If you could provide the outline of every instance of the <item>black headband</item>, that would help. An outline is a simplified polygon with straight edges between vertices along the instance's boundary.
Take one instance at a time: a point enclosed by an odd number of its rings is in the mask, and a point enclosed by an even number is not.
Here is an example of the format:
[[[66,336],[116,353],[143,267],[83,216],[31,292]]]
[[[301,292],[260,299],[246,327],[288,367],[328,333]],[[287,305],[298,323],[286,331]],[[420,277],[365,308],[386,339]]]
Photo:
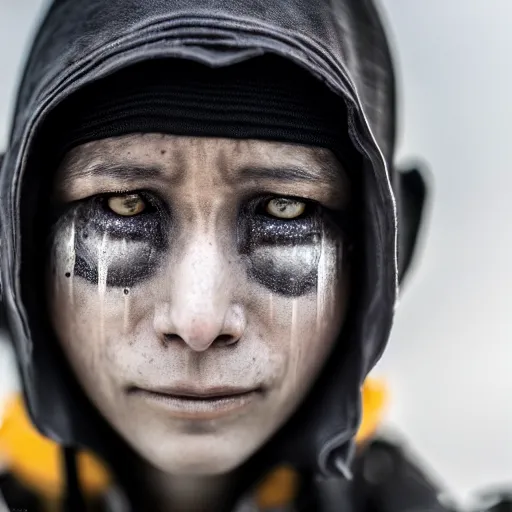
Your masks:
[[[57,109],[48,134],[53,148],[60,157],[75,146],[95,140],[135,133],[161,133],[179,135],[221,137],[241,139],[263,139],[323,147],[333,150],[346,167],[350,167],[356,150],[349,141],[346,108],[344,102],[308,72],[281,57],[265,56],[227,67],[211,68],[195,62],[184,60],[156,59],[133,65],[80,90],[68,99]]]

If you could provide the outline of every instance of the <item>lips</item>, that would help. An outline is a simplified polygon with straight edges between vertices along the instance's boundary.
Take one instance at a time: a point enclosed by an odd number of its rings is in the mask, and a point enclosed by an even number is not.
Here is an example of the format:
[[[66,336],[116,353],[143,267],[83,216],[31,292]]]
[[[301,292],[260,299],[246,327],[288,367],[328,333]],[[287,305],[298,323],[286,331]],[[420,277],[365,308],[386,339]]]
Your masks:
[[[154,405],[167,409],[170,414],[177,418],[202,420],[213,419],[234,413],[250,405],[262,395],[262,389],[258,387],[249,388],[225,387],[198,388],[189,386],[175,386],[171,387],[144,388],[134,387],[128,388],[128,394],[135,398],[141,399]]]

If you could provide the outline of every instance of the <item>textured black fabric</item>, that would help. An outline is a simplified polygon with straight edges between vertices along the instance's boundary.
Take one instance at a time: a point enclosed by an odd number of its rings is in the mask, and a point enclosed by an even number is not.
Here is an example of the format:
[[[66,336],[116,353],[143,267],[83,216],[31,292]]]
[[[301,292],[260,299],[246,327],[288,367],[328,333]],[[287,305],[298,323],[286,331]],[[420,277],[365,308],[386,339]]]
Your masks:
[[[135,65],[81,90],[62,105],[55,114],[54,127],[48,130],[49,141],[60,156],[73,147],[94,140],[134,133],[162,133],[178,135],[222,137],[241,139],[262,139],[324,147],[333,150],[351,168],[349,155],[356,159],[356,153],[348,136],[346,108],[344,102],[304,69],[275,56],[268,56],[223,68],[211,68],[198,63],[177,59],[153,60]]]
[[[74,448],[64,447],[61,451],[63,466],[63,473],[65,477],[66,484],[63,507],[63,512],[86,512],[85,502],[79,480],[77,461],[77,452]]]
[[[354,463],[354,476],[350,491],[354,510],[361,512],[408,512],[412,511],[451,512],[440,500],[439,496],[446,490],[428,476],[407,453],[405,447],[380,439],[376,439],[363,449]]]

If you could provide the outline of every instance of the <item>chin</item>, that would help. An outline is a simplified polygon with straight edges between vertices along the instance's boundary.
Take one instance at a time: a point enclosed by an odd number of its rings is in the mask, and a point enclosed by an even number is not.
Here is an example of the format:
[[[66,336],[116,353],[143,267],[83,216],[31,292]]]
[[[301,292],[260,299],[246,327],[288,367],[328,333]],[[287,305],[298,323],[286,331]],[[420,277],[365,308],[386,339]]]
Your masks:
[[[167,439],[160,443],[136,447],[140,455],[156,468],[168,474],[181,475],[219,475],[231,472],[244,463],[257,449],[261,443],[239,442],[233,440],[229,442],[216,436],[197,437],[190,439],[183,439],[182,435],[176,434],[173,439]]]

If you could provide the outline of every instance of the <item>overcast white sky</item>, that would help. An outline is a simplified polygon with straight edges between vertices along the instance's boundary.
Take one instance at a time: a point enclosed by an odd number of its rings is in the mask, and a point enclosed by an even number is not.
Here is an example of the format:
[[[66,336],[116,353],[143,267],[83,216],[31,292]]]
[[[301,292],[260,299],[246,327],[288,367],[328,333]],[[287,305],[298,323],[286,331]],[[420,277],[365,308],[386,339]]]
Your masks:
[[[512,287],[512,233],[509,220],[512,216],[510,164],[512,160],[511,126],[512,110],[511,32],[512,6],[511,0],[383,0],[398,52],[402,93],[400,158],[421,156],[430,164],[435,182],[435,193],[429,229],[420,263],[404,294],[389,349],[376,371],[389,379],[393,396],[389,423],[398,427],[414,449],[459,497],[487,485],[512,481],[512,300],[509,291]],[[0,12],[0,148],[5,146],[15,81],[28,36],[44,0],[1,0]],[[6,357],[0,354],[0,392],[13,382]]]

